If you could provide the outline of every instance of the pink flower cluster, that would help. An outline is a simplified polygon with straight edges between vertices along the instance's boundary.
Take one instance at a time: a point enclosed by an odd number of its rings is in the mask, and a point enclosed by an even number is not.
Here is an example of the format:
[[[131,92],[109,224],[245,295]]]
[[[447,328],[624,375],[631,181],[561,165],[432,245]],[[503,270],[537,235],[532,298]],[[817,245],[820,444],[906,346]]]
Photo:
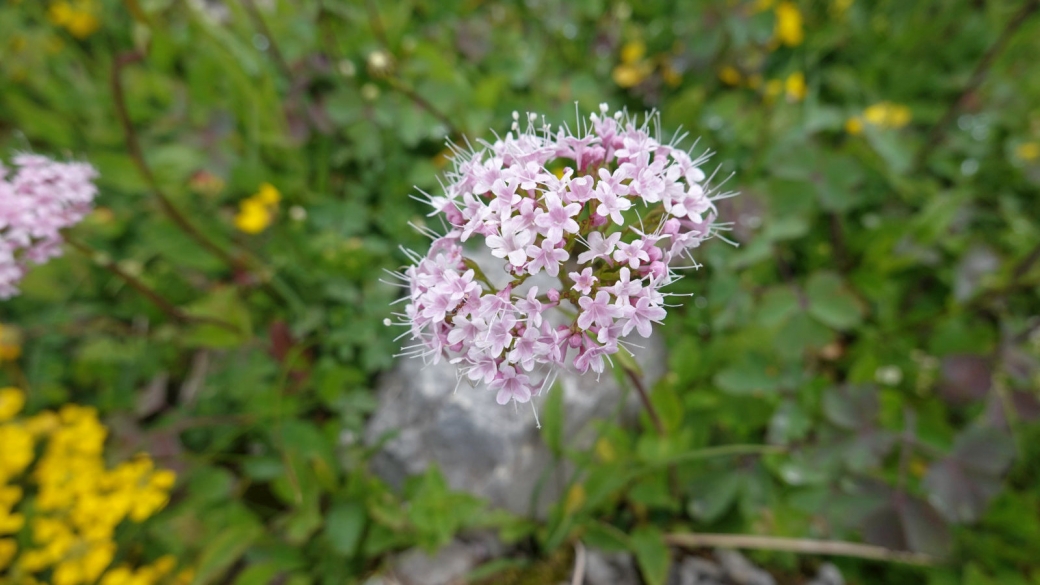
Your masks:
[[[515,112],[512,132],[492,143],[482,142],[479,148],[456,152],[453,171],[447,175],[443,195],[426,197],[449,230],[443,235],[427,232],[434,240],[426,256],[406,251],[416,264],[396,274],[410,291],[405,312],[397,314],[413,342],[403,352],[434,363],[443,356],[459,366],[460,378],[484,382],[496,392],[499,404],[527,402],[549,385],[562,367],[599,373],[633,329],[644,339],[666,315],[664,287],[678,279],[672,264],[717,231],[714,199],[720,198],[701,168],[708,155],[697,157],[657,138],[658,115],[648,114],[642,124],[621,111],[609,116],[604,104],[574,133],[566,126],[555,129],[529,114],[524,131]],[[486,246],[510,281],[496,288],[476,259],[480,245]],[[544,273],[552,284],[537,286],[527,278]]]
[[[61,254],[62,239],[60,231],[80,222],[90,210],[97,191],[93,181],[98,174],[90,164],[56,162],[39,155],[22,154],[14,157],[13,162],[17,170],[9,177],[10,171],[0,164],[0,300],[18,295],[18,283],[24,276],[29,262],[41,264]]]

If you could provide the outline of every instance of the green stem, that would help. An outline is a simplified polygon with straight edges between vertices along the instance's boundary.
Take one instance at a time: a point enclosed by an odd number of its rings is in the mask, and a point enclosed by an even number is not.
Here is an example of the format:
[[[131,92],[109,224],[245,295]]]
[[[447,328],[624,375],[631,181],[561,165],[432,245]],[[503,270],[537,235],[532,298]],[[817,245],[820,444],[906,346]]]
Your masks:
[[[155,306],[172,320],[185,324],[195,323],[215,325],[241,335],[241,330],[236,326],[228,322],[214,318],[188,314],[149,286],[124,270],[102,253],[71,237],[66,237],[66,242],[78,251],[89,257],[97,264],[109,272],[121,279]]]

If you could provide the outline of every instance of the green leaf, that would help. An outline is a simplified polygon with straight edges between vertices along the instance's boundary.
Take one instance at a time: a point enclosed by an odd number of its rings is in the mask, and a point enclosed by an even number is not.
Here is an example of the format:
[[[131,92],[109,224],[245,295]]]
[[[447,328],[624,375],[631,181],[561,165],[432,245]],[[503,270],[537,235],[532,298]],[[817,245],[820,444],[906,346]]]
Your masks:
[[[789,287],[781,286],[772,288],[765,292],[760,299],[757,320],[764,327],[773,327],[782,323],[798,310],[799,304],[797,294]]]
[[[326,515],[324,533],[333,550],[341,555],[350,556],[354,555],[360,542],[366,522],[366,516],[364,506],[357,502],[347,502],[334,505]]]
[[[552,454],[558,458],[562,456],[564,439],[563,434],[565,415],[563,399],[563,388],[558,384],[554,384],[550,389],[542,407],[541,423],[542,427],[541,431],[543,439]]]
[[[722,469],[698,478],[691,484],[689,489],[692,494],[687,504],[687,512],[693,517],[707,523],[711,523],[717,520],[729,509],[739,493],[741,483],[741,474],[735,471]]]
[[[663,534],[660,530],[652,526],[641,526],[635,530],[631,536],[630,545],[644,579],[647,585],[665,585],[670,567],[670,558],[668,548],[664,541]]]
[[[839,330],[847,330],[853,328],[861,322],[863,315],[863,310],[859,299],[847,289],[838,275],[828,272],[817,272],[810,277],[806,285],[806,292],[809,304],[808,310],[810,314],[824,324]]]
[[[215,290],[205,297],[188,307],[186,311],[189,315],[214,319],[227,323],[230,327],[207,323],[200,323],[193,326],[183,337],[184,343],[190,346],[212,348],[226,348],[239,346],[251,337],[252,329],[249,309],[238,296],[234,288],[224,287]]]
[[[250,516],[240,516],[237,523],[224,529],[212,540],[205,545],[200,555],[196,568],[196,583],[205,583],[213,581],[241,557],[264,532],[263,526]]]
[[[736,363],[718,372],[714,378],[714,382],[721,390],[734,395],[748,395],[775,391],[779,385],[777,373],[771,371],[766,363],[760,358],[748,356]]]

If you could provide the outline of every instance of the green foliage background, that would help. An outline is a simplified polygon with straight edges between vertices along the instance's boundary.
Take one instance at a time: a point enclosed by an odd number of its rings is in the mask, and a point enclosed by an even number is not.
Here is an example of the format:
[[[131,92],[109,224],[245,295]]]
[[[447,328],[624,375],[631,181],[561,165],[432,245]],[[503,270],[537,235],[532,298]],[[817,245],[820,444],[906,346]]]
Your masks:
[[[805,41],[791,46],[774,42],[777,13],[769,2],[439,1],[228,1],[223,19],[212,18],[204,1],[102,0],[97,31],[79,39],[48,19],[49,2],[7,1],[0,9],[0,149],[85,159],[100,169],[101,208],[72,234],[85,247],[30,273],[21,296],[0,306],[0,323],[23,332],[23,356],[3,365],[2,382],[27,388],[31,412],[68,401],[99,406],[123,452],[144,447],[181,474],[173,504],[146,527],[144,556],[168,549],[195,566],[198,583],[353,583],[376,571],[394,551],[417,545],[435,549],[464,528],[493,527],[527,554],[483,571],[493,583],[553,567],[567,575],[560,547],[572,540],[635,551],[647,583],[662,583],[668,556],[663,534],[694,531],[860,540],[939,555],[941,566],[925,569],[853,560],[838,561],[854,583],[1040,583],[1040,455],[1035,417],[1040,413],[1040,87],[1038,2],[798,2]],[[700,251],[701,268],[675,288],[697,295],[668,318],[669,372],[653,391],[668,433],[598,421],[600,437],[593,452],[573,452],[551,432],[545,438],[559,455],[579,463],[567,498],[544,523],[484,511],[482,502],[451,492],[435,469],[395,493],[366,471],[369,449],[358,443],[378,376],[392,366],[397,346],[382,324],[398,291],[377,278],[407,261],[396,248],[424,246],[407,222],[422,223],[426,211],[407,195],[436,188],[447,137],[460,142],[507,130],[511,110],[545,112],[551,121],[573,121],[576,101],[584,113],[600,104],[660,109],[666,134],[682,128],[717,153],[714,160],[740,196],[719,205],[739,248],[715,240]],[[251,236],[233,228],[238,204],[267,181],[282,191],[281,211],[267,230]],[[913,116],[902,129],[868,123],[851,135],[846,123],[882,101],[906,106]],[[105,268],[108,262],[148,284],[192,319],[172,319]],[[756,556],[793,582],[817,561],[777,552]],[[214,255],[175,223],[156,191],[230,258]],[[771,453],[699,458],[707,447],[769,443]],[[545,429],[557,428],[562,409],[545,403]],[[136,161],[121,116],[133,126],[143,157]],[[229,321],[237,332],[197,320],[201,315]],[[806,93],[782,85],[800,71]],[[736,86],[720,80],[726,66],[740,73]],[[206,189],[206,176],[222,179],[225,188]]]

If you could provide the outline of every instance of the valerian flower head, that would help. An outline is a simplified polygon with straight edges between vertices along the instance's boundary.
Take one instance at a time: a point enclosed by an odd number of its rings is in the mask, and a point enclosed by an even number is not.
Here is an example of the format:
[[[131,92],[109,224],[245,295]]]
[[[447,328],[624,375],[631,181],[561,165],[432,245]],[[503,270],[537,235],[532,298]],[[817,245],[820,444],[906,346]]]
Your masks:
[[[40,155],[23,154],[14,157],[13,162],[16,169],[13,173],[0,164],[0,300],[18,295],[17,283],[24,277],[28,263],[42,264],[61,254],[62,239],[60,231],[79,223],[91,209],[97,190],[93,182],[98,173],[90,164],[75,162],[56,162]]]
[[[434,364],[443,358],[459,367],[459,378],[485,382],[500,404],[528,402],[549,386],[561,369],[600,372],[633,331],[646,338],[667,315],[664,288],[680,278],[675,270],[697,266],[689,251],[717,233],[715,200],[725,196],[701,169],[710,154],[695,155],[659,138],[659,115],[650,112],[641,121],[621,111],[609,116],[607,106],[579,123],[575,131],[565,125],[554,129],[536,114],[522,120],[515,112],[512,131],[494,142],[480,142],[476,148],[454,148],[453,170],[443,180],[444,194],[425,198],[448,231],[442,234],[422,228],[434,240],[427,254],[404,250],[415,264],[395,274],[409,291],[404,311],[396,315],[411,341],[402,353]]]

